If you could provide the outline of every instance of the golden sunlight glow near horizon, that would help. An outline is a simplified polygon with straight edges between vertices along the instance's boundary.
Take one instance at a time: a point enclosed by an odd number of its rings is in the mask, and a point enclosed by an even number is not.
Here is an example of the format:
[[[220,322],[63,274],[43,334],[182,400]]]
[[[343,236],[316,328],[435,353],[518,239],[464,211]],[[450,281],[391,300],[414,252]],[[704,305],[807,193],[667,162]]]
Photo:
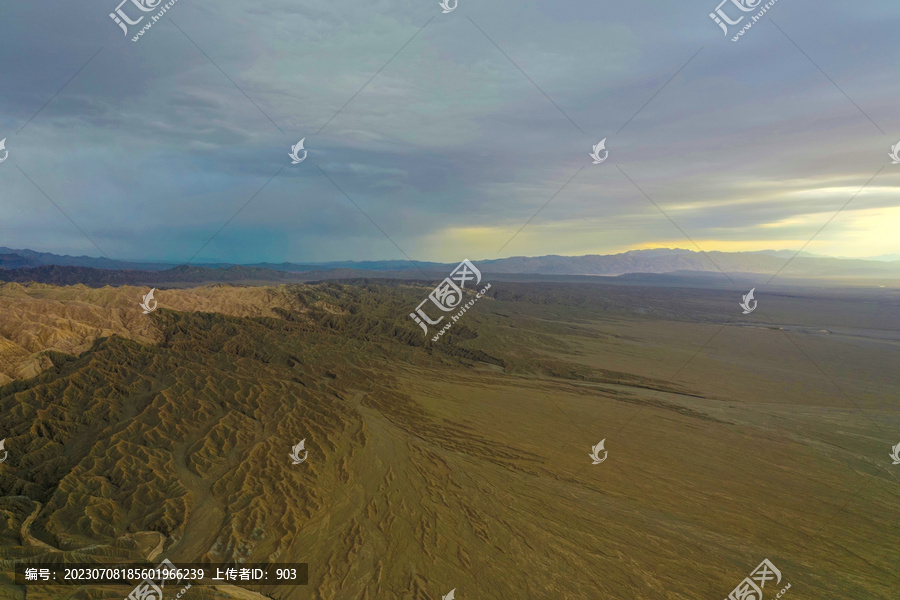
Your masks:
[[[814,254],[838,258],[865,258],[900,254],[900,206],[883,206],[888,198],[900,195],[895,187],[879,187],[857,194],[860,188],[840,187],[791,191],[775,199],[771,197],[741,200],[762,208],[768,203],[805,200],[807,205],[811,196],[821,201],[821,209],[758,224],[745,230],[720,227],[717,234],[710,235],[710,227],[691,229],[689,224],[730,205],[728,201],[712,206],[687,203],[665,206],[666,213],[682,227],[683,233],[665,217],[648,204],[640,214],[624,214],[594,219],[541,221],[541,214],[519,232],[522,225],[448,227],[430,237],[414,250],[422,259],[440,261],[460,253],[485,258],[556,255],[568,256],[616,254],[629,251],[664,248],[681,248],[695,251],[750,252],[765,250],[801,250]],[[855,204],[838,211],[852,197]],[[863,208],[877,201],[882,207]],[[726,233],[734,233],[737,239],[727,239]]]

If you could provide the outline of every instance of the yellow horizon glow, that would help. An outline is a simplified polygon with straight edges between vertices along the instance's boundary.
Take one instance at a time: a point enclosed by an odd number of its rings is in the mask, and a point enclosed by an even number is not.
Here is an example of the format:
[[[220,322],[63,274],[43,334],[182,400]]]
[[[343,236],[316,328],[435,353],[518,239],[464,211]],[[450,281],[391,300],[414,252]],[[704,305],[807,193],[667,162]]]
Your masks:
[[[663,216],[652,230],[634,221],[634,215],[622,215],[612,219],[578,220],[573,221],[533,222],[517,233],[521,226],[478,226],[446,228],[428,238],[415,253],[427,260],[441,261],[459,255],[489,259],[517,256],[534,256],[555,255],[568,256],[616,254],[632,250],[674,248],[710,252],[751,252],[765,250],[803,250],[810,253],[843,258],[861,258],[900,253],[900,207],[888,207],[836,212],[831,210],[797,215],[755,226],[755,232],[766,236],[740,240],[731,240],[720,237],[691,236],[697,245],[678,233],[672,234],[673,227]],[[798,236],[797,229],[808,231],[808,235]]]

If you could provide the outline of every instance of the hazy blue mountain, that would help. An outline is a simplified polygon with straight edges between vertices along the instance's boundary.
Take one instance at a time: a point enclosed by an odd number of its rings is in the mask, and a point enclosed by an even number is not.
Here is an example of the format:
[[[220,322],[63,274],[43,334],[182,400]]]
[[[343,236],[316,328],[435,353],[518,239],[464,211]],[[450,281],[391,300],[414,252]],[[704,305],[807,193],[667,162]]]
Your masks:
[[[223,281],[298,281],[352,277],[439,279],[457,264],[406,260],[366,261],[341,261],[321,263],[262,263],[242,265],[223,263],[180,265],[151,262],[116,261],[104,258],[62,256],[28,250],[14,250],[0,247],[0,279],[10,281],[43,281],[62,284],[84,278],[84,283],[189,283]],[[515,257],[485,260],[470,257],[483,273],[555,276],[618,276],[632,274],[683,274],[692,273],[773,275],[780,272],[785,276],[813,278],[900,278],[900,261],[832,258],[786,250],[772,250],[749,252],[696,252],[684,249],[661,249],[630,251],[613,255]]]
[[[0,246],[0,268],[19,268],[12,265],[25,259],[33,267],[50,265],[61,266],[84,267],[118,270],[126,269],[149,270],[147,271],[169,269],[176,265],[156,262],[134,262],[118,260],[113,260],[103,257],[98,258],[86,256],[78,256],[60,255],[24,249],[12,249]]]

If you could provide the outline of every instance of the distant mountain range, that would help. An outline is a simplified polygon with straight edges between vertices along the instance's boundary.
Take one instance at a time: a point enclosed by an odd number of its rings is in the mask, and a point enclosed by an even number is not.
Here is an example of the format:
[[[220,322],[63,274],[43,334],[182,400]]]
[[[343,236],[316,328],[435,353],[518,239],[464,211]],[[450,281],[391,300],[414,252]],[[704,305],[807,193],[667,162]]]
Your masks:
[[[147,261],[132,261],[93,257],[60,255],[24,249],[12,249],[0,246],[0,268],[13,269],[46,266],[86,267],[99,269],[122,270],[163,271],[183,266],[184,264]],[[277,271],[300,272],[340,269],[391,271],[399,271],[417,268],[409,260],[391,260],[389,261],[346,261],[315,263],[256,263],[252,264],[222,263],[193,263],[190,267],[202,267],[212,269],[225,269],[238,266],[249,268],[259,268]],[[440,263],[418,262],[419,268],[435,266],[444,266]]]
[[[105,258],[62,256],[28,250],[19,250],[0,247],[0,281],[35,281],[65,285],[83,283],[87,285],[168,285],[222,282],[297,282],[326,279],[371,278],[432,279],[444,277],[457,263],[395,261],[351,261],[301,264],[295,263],[237,265],[228,263],[177,265],[155,262],[116,261]],[[748,252],[713,252],[703,253],[682,249],[648,249],[608,255],[517,257],[489,260],[472,260],[483,273],[515,275],[569,276],[627,276],[635,274],[695,274],[724,272],[732,275],[751,274],[771,275],[780,271],[783,276],[820,279],[859,278],[900,279],[900,261],[834,258],[787,250]]]

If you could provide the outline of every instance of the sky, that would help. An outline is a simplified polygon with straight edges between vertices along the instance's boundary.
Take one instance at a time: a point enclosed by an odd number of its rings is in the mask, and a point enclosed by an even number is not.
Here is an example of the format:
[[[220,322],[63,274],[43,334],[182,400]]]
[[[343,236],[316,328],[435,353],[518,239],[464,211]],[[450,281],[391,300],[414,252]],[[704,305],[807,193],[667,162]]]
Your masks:
[[[900,167],[887,155],[900,140],[900,3],[779,0],[734,43],[732,37],[762,6],[743,13],[730,0],[721,8],[732,20],[747,15],[725,35],[709,16],[717,0],[650,1],[646,2],[462,0],[445,15],[437,0],[269,0],[265,3],[228,0],[178,0],[134,43],[131,37],[159,11],[141,12],[134,3],[156,4],[160,0],[127,0],[121,10],[132,20],[147,15],[125,35],[110,17],[121,0],[4,2],[0,23],[0,134],[10,155],[0,165],[0,246],[66,254],[174,262],[301,262],[412,259],[445,262],[518,256],[602,254],[660,247],[731,251],[794,249],[830,256],[868,257],[900,253]],[[588,153],[604,138],[608,159],[596,166]],[[308,155],[299,165],[287,155],[301,138]]]

